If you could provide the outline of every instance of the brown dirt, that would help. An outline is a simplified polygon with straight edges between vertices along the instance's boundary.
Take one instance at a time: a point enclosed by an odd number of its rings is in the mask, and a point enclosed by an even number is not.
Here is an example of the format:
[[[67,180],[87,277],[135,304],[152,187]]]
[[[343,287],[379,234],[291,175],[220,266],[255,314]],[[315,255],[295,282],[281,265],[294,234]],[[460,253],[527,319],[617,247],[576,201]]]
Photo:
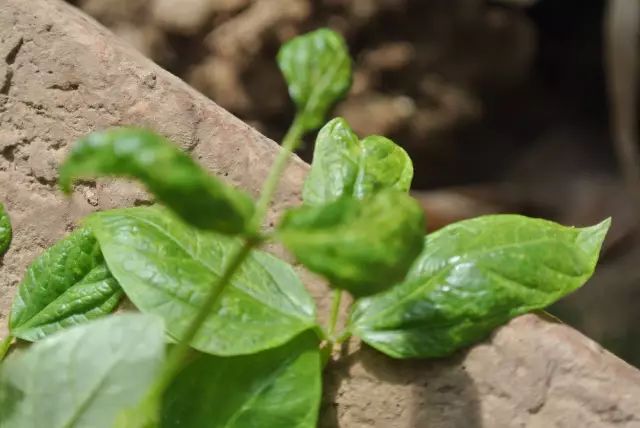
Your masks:
[[[396,137],[411,150],[416,159],[442,155],[442,146],[451,143],[452,132],[467,124],[477,122],[483,115],[482,92],[490,88],[498,93],[508,91],[526,78],[535,50],[535,32],[530,20],[519,10],[486,5],[480,0],[447,1],[373,0],[192,0],[177,2],[170,0],[77,0],[78,5],[162,66],[178,75],[222,106],[265,133],[277,139],[283,135],[291,118],[292,108],[274,58],[279,45],[294,35],[326,24],[340,31],[348,39],[355,61],[355,86],[336,113],[344,116],[362,135],[380,134]],[[423,184],[439,176],[433,169],[434,161],[428,161],[419,177]],[[456,154],[445,151],[441,162],[452,162]]]

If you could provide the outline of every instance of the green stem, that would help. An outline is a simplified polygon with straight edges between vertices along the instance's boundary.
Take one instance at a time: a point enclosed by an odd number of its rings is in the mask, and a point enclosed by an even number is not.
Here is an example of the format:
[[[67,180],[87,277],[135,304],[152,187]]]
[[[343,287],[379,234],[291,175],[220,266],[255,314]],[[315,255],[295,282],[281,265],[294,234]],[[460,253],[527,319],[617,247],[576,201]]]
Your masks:
[[[234,274],[242,264],[258,241],[254,240],[246,240],[242,246],[238,248],[231,258],[222,275],[210,290],[204,302],[196,316],[191,322],[186,331],[179,342],[169,355],[163,369],[158,378],[152,387],[149,395],[152,397],[160,397],[180,370],[190,351],[190,346],[193,339],[194,339],[215,305],[227,285]]]
[[[333,352],[333,342],[329,341],[324,344],[320,349],[320,353],[321,365],[324,369],[326,367],[331,359],[331,356]]]
[[[294,120],[283,140],[281,148],[275,160],[267,178],[263,186],[260,197],[257,203],[252,223],[254,230],[259,231],[266,216],[269,204],[277,187],[280,178],[293,152],[297,147],[305,131],[299,115],[296,115]]]
[[[339,335],[335,338],[335,343],[339,345],[343,343],[352,336],[352,332],[348,329],[346,330],[345,330]]]
[[[14,337],[10,335],[3,339],[0,343],[0,361],[2,361],[3,360],[11,345],[13,341]]]
[[[203,304],[183,335],[180,341],[170,354],[158,378],[151,388],[145,401],[158,399],[164,392],[181,369],[190,351],[191,342],[196,336],[234,274],[246,259],[250,252],[260,241],[260,228],[265,218],[269,204],[277,187],[280,178],[293,151],[297,146],[305,130],[297,115],[283,140],[282,148],[279,152],[262,189],[262,193],[256,205],[256,209],[251,220],[251,228],[253,232],[253,237],[246,238],[244,243],[231,258],[222,275],[209,292]]]
[[[331,358],[335,345],[341,343],[337,341],[335,334],[343,291],[340,289],[335,289],[332,293],[332,303],[330,315],[327,332],[327,342],[322,346],[320,351],[321,355],[322,366],[326,367]]]
[[[333,298],[330,316],[327,333],[331,341],[333,341],[333,337],[334,335],[339,313],[340,305],[343,292],[340,288],[333,291]]]

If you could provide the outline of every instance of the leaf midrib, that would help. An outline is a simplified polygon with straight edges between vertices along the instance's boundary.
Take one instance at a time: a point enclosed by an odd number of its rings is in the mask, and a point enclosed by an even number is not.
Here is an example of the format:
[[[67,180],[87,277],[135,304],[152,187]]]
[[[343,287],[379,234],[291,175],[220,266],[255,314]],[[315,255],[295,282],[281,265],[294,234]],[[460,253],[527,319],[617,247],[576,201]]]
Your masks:
[[[58,323],[63,320],[75,315],[82,315],[88,313],[84,308],[79,308],[78,310],[62,314],[51,319],[45,324],[40,324],[32,325],[33,320],[38,316],[42,314],[49,308],[55,304],[69,292],[73,286],[84,285],[88,286],[95,285],[106,282],[110,280],[115,281],[115,278],[110,278],[88,283],[84,283],[81,281],[75,284],[57,297],[24,323],[11,331],[18,338],[26,332],[36,328],[42,327],[49,324]],[[101,298],[94,301],[97,305],[92,306],[91,309],[98,309],[103,304],[113,297],[120,290],[117,288],[112,288],[110,294],[101,295]]]
[[[163,230],[160,226],[144,218],[142,218],[130,212],[128,212],[120,215],[128,216],[137,220],[153,228],[159,233],[164,235],[188,256],[197,262],[216,277],[220,277],[220,274],[216,272],[204,261],[201,258],[194,255],[186,248],[171,234],[167,230]],[[297,313],[294,315],[288,312],[283,312],[279,307],[270,305],[250,293],[246,290],[235,285],[233,279],[229,284],[231,287],[245,295],[251,300],[267,307],[274,311],[282,314],[289,318],[304,321],[304,326],[313,324],[313,321],[301,316]],[[176,296],[176,295],[167,291],[170,291],[164,288],[162,289],[177,300],[182,301],[188,305],[198,309],[198,307]],[[277,289],[281,292],[280,288],[276,286]],[[258,264],[263,268],[262,264]],[[277,281],[273,283],[277,285]]]
[[[393,305],[389,306],[385,310],[378,312],[376,318],[383,317],[396,310],[401,306],[415,297],[415,295],[420,293],[432,283],[436,278],[440,278],[444,272],[448,272],[456,266],[465,262],[469,262],[468,258],[472,255],[476,255],[482,252],[482,250],[476,250],[466,254],[454,263],[450,263],[451,258],[456,257],[454,256],[448,257],[445,265],[429,275],[429,279],[410,293],[404,297],[396,300]],[[491,254],[497,251],[500,251],[510,247],[519,246],[526,246],[552,240],[546,236],[545,238],[538,238],[527,242],[507,244],[495,247],[485,253],[486,254]],[[417,281],[421,280],[419,275],[416,279],[410,279],[410,281]],[[562,274],[569,276],[574,276],[563,273]],[[356,326],[360,323],[356,322]]]
[[[68,420],[61,428],[74,428],[76,423],[84,414],[89,407],[96,399],[99,393],[108,379],[108,375],[119,362],[120,358],[114,358],[105,371],[97,383],[77,407]]]
[[[75,282],[66,288],[63,292],[56,295],[55,299],[43,305],[37,303],[38,309],[25,320],[20,320],[20,322],[11,329],[12,332],[28,325],[28,323],[47,309],[48,307],[59,299],[73,287],[83,283],[89,274],[91,274],[101,263],[105,263],[103,256],[101,259],[91,266],[84,275]],[[38,280],[35,276],[34,270],[29,267],[27,271],[33,287],[20,287],[17,296],[20,300],[23,306],[24,311],[30,304],[33,305],[34,299],[31,288],[37,289]],[[50,254],[46,254],[46,265],[50,264]],[[20,289],[24,290],[26,297],[21,296]],[[46,289],[51,290],[52,286]],[[35,262],[39,264],[39,260]]]
[[[262,382],[257,383],[248,393],[249,397],[242,405],[229,416],[225,425],[228,426],[233,426],[235,422],[246,410],[250,408],[253,403],[259,398],[263,391],[269,387],[279,376],[282,373],[289,367],[292,361],[301,356],[301,354],[297,354],[281,361],[281,364]]]

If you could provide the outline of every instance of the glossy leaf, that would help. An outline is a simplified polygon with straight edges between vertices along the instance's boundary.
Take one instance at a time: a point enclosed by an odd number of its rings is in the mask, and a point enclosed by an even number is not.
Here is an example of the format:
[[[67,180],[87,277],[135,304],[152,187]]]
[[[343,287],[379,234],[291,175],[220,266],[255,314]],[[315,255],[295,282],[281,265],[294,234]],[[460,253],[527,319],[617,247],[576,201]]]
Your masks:
[[[343,196],[354,194],[355,183],[358,176],[361,149],[358,137],[351,129],[345,120],[341,118],[335,118],[326,124],[319,132],[315,144],[312,165],[308,176],[304,183],[303,198],[305,204],[316,205],[333,201]]]
[[[185,221],[199,228],[211,230],[227,234],[237,234],[247,231],[247,225],[253,213],[253,203],[249,196],[238,190],[231,188],[218,179],[208,174],[188,155],[162,137],[147,130],[131,128],[114,128],[106,131],[93,133],[83,138],[76,143],[60,171],[60,185],[65,192],[70,192],[72,181],[81,178],[94,178],[100,176],[121,176],[135,178],[143,182],[156,198],[175,212]]]
[[[97,236],[109,268],[132,302],[142,311],[157,314],[164,318],[169,334],[175,338],[180,338],[187,326],[194,317],[210,288],[216,284],[229,258],[240,244],[239,240],[191,228],[165,209],[158,207],[142,207],[117,210],[94,214],[87,220]],[[313,301],[291,267],[284,262],[262,251],[253,251],[222,293],[218,304],[207,319],[192,345],[198,350],[218,355],[234,355],[252,353],[279,346],[315,324],[315,307]]]
[[[278,348],[251,355],[234,357],[218,357],[202,354],[183,371],[166,393],[162,428],[236,428],[261,427],[316,428],[321,394],[321,366],[318,340],[313,333],[307,332]]]
[[[311,169],[303,190],[303,199],[306,204],[317,205],[333,201],[342,196],[349,195],[358,198],[362,198],[384,189],[390,188],[405,192],[409,190],[413,176],[413,166],[410,158],[404,150],[389,139],[379,136],[370,136],[360,141],[343,118],[336,118],[325,125],[319,133],[316,141]]]
[[[413,166],[411,160],[406,152],[392,141],[382,136],[369,136],[361,141],[360,167],[354,190],[354,196],[361,198],[383,189],[392,188],[405,192],[409,190],[413,176]]]
[[[88,228],[80,228],[41,254],[28,268],[24,278],[17,291],[11,310],[9,325],[12,336],[27,340],[34,341],[59,330],[103,316],[113,311],[124,293],[107,268],[95,238]]]
[[[484,338],[496,327],[521,314],[546,307],[581,286],[593,273],[601,246],[609,226],[609,220],[589,228],[571,228],[547,221],[515,215],[495,215],[481,217],[456,223],[427,236],[424,251],[415,263],[405,281],[384,293],[357,302],[351,317],[352,331],[370,345],[391,356],[400,358],[444,356]]]
[[[277,60],[288,86],[289,94],[296,104],[300,123],[305,130],[311,130],[320,127],[324,122],[328,111],[334,103],[344,96],[351,86],[352,66],[347,46],[340,35],[330,29],[320,29],[295,38],[283,45],[278,53]]]
[[[141,399],[164,359],[164,340],[162,323],[158,318],[140,314],[128,314],[104,318],[60,332],[36,343],[25,351],[19,351],[10,356],[3,364],[0,373],[0,425],[4,428],[111,428],[117,416],[123,408]]]
[[[379,292],[402,280],[413,261],[421,253],[425,228],[423,210],[417,202],[404,193],[393,190],[387,190],[361,200],[345,197],[321,206],[304,206],[288,211],[279,226],[279,237],[285,245],[307,268],[328,278],[334,287],[346,289],[356,296],[361,296]]]
[[[12,239],[12,229],[10,219],[1,202],[0,204],[0,256],[2,256],[8,249]]]

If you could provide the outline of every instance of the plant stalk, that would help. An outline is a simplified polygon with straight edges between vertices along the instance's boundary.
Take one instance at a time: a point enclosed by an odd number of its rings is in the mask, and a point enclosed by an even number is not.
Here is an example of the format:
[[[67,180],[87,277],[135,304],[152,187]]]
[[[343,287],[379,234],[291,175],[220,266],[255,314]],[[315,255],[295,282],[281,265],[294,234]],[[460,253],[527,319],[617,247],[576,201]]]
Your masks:
[[[321,349],[321,356],[322,366],[326,367],[331,358],[331,356],[336,345],[339,345],[350,336],[351,333],[347,330],[342,332],[336,337],[336,329],[343,293],[343,289],[334,289],[332,293],[332,303],[327,333],[327,340]]]
[[[269,204],[277,187],[279,180],[285,169],[293,151],[297,148],[305,131],[299,115],[296,115],[295,119],[284,137],[281,148],[275,160],[267,178],[263,186],[260,197],[257,203],[252,223],[253,229],[258,232],[266,216]]]
[[[258,241],[248,239],[244,243],[232,256],[222,275],[210,290],[204,302],[196,316],[189,325],[185,333],[179,342],[169,355],[162,371],[152,388],[150,394],[152,396],[159,397],[168,387],[173,379],[179,372],[182,368],[183,363],[189,354],[192,340],[194,339],[232,277],[245,260]]]
[[[256,205],[256,209],[250,223],[250,229],[253,233],[252,237],[246,237],[244,243],[231,258],[222,275],[209,292],[203,304],[176,347],[171,352],[158,378],[151,388],[147,396],[147,400],[159,399],[181,369],[190,351],[191,342],[195,338],[223,292],[235,273],[245,260],[253,248],[261,241],[259,232],[266,215],[269,204],[277,187],[280,178],[293,151],[297,146],[305,130],[297,114],[292,124],[283,140],[282,147],[277,156],[263,187],[260,197]]]
[[[14,337],[10,335],[3,339],[0,343],[0,362],[3,360],[11,345],[13,341]]]
[[[335,338],[335,343],[339,345],[343,343],[347,340],[352,336],[352,332],[348,329],[346,330],[345,330],[339,335]]]
[[[333,291],[332,306],[330,316],[327,333],[329,340],[334,341],[334,336],[338,318],[339,312],[343,291],[342,289],[337,289]]]

